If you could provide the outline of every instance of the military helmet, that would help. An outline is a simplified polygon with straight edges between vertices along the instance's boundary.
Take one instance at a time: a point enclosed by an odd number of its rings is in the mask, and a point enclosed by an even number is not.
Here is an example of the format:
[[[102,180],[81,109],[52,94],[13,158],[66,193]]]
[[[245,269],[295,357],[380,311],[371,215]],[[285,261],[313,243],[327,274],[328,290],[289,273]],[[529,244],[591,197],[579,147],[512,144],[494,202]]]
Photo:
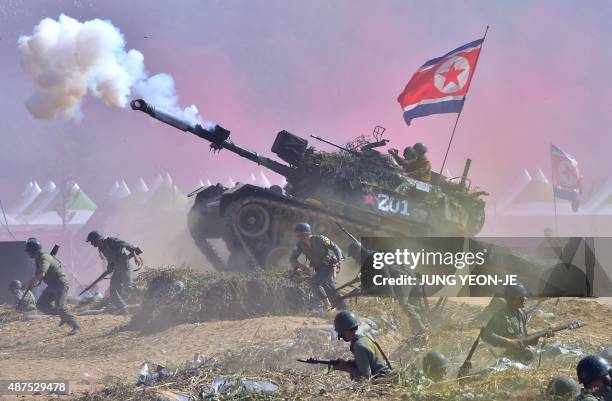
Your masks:
[[[408,146],[404,148],[403,153],[403,157],[406,159],[412,158],[416,156],[416,153],[413,147],[412,146]]]
[[[523,284],[519,283],[512,285],[507,285],[504,289],[504,298],[507,300],[513,299],[515,298],[526,297],[528,293],[527,289],[525,288]]]
[[[27,239],[25,250],[27,252],[38,252],[42,250],[42,246],[40,242],[35,238],[32,237]]]
[[[355,255],[359,255],[361,251],[362,247],[360,243],[357,242],[353,242],[349,245],[348,250],[348,255],[350,256]]]
[[[418,142],[420,143],[415,143],[413,146],[413,148],[416,154],[420,155],[424,155],[427,151],[427,146],[422,143]]]
[[[87,235],[86,242],[92,242],[101,240],[103,237],[101,233],[97,231],[92,231]]]
[[[423,370],[427,376],[428,376],[437,371],[444,368],[448,368],[450,364],[449,360],[440,352],[434,351],[429,351],[424,357],[422,362]]]
[[[357,327],[360,323],[355,313],[347,310],[338,313],[335,317],[334,321],[334,325],[335,331],[339,334],[344,331],[353,329]]]
[[[612,364],[612,347],[607,347],[607,348],[603,350],[600,354],[600,356],[607,360],[609,364]]]
[[[300,222],[302,223],[298,223],[295,227],[294,232],[299,233],[307,234],[311,234],[312,232],[310,224],[309,224],[305,222]]]
[[[611,368],[610,364],[602,357],[597,355],[589,355],[581,359],[576,368],[577,372],[577,376],[580,383],[587,385],[591,383],[594,380],[600,377],[606,376],[609,372]]]
[[[10,282],[9,286],[9,290],[13,291],[14,290],[20,289],[22,288],[22,284],[20,280],[14,280]]]
[[[577,382],[572,378],[567,376],[561,375],[553,378],[549,383],[546,390],[546,394],[549,396],[555,397],[555,399],[572,400],[577,396],[580,390]]]

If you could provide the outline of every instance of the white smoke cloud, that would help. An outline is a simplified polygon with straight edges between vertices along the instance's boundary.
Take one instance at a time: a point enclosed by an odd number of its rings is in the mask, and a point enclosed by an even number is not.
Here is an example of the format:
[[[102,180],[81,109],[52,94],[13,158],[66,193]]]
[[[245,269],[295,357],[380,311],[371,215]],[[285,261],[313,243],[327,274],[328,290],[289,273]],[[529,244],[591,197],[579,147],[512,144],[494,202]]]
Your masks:
[[[173,77],[167,74],[159,74],[149,77],[145,68],[143,54],[137,50],[131,49],[126,52],[124,35],[111,22],[98,19],[82,22],[62,14],[57,21],[46,17],[35,27],[31,36],[20,36],[18,43],[23,67],[31,76],[38,89],[25,103],[27,108],[34,117],[40,119],[51,119],[60,114],[69,119],[79,118],[81,100],[88,94],[100,99],[107,105],[124,108],[133,97],[142,97],[152,104],[191,122],[200,122],[197,108],[193,105],[183,110],[179,107]]]

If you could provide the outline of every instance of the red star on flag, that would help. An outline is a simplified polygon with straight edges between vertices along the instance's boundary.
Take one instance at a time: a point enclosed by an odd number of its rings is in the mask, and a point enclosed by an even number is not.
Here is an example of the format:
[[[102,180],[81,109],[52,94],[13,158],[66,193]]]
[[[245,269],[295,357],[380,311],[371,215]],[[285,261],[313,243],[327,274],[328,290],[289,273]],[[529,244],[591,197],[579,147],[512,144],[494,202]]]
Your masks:
[[[459,86],[459,82],[458,78],[459,74],[463,72],[465,70],[463,69],[455,69],[455,64],[452,64],[448,70],[445,72],[439,74],[445,77],[444,87],[446,87],[448,84],[453,83],[458,87]]]

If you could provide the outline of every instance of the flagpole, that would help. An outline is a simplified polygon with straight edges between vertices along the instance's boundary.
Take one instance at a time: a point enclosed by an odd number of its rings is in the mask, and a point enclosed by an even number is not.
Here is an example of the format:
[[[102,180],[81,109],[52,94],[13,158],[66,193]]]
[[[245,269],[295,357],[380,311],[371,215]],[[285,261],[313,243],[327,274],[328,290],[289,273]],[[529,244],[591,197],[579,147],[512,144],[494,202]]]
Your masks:
[[[551,180],[553,181],[552,186],[552,190],[554,209],[554,236],[558,236],[558,222],[557,215],[558,217],[557,210],[557,203],[556,199],[557,199],[555,192],[554,178],[554,169],[555,167],[552,158],[552,154],[551,157]],[[551,143],[551,147],[552,149],[552,145]]]
[[[464,100],[455,122],[454,125],[446,152],[443,161],[439,174],[442,175],[444,168],[452,143],[457,125],[462,112],[465,101],[467,97],[467,92],[464,96]],[[474,65],[474,70],[472,73],[472,77],[474,76],[480,54],[481,54],[489,27],[487,24],[483,37],[482,41],[481,48],[476,58]]]

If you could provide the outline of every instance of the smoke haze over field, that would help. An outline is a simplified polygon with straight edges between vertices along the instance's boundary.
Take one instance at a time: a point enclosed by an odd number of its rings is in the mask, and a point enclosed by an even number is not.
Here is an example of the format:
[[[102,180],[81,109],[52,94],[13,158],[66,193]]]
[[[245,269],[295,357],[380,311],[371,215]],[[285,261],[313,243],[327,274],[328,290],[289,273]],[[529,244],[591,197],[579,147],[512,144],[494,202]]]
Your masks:
[[[579,5],[571,1],[509,2],[323,1],[186,1],[176,4],[158,1],[45,1],[35,2],[8,0],[0,3],[0,72],[3,78],[0,104],[3,123],[0,169],[11,173],[0,176],[0,194],[6,204],[17,197],[31,178],[43,180],[71,176],[94,198],[104,195],[116,179],[126,179],[131,185],[140,177],[151,180],[156,173],[169,171],[183,190],[194,188],[199,179],[227,182],[229,175],[237,181],[248,179],[254,166],[225,151],[213,155],[203,141],[154,122],[141,113],[105,105],[123,106],[144,72],[171,74],[182,106],[196,105],[203,115],[231,130],[234,142],[267,155],[277,131],[285,129],[305,137],[313,133],[341,143],[370,131],[377,123],[386,127],[394,148],[420,141],[427,143],[435,170],[439,169],[455,116],[441,115],[415,120],[410,128],[405,125],[396,98],[414,71],[425,61],[481,36],[486,25],[491,26],[446,166],[458,176],[467,157],[472,158],[472,182],[500,197],[524,166],[532,171],[539,167],[550,176],[549,145],[552,141],[574,155],[581,165],[587,192],[612,173],[608,153],[612,139],[607,133],[612,117],[609,112],[612,62],[612,4],[602,1]],[[95,86],[109,70],[100,66],[113,65],[112,72],[121,71],[120,64],[95,64],[94,75],[51,76],[74,90],[62,107],[40,108],[42,96],[31,98],[49,79],[33,73],[32,60],[26,57],[22,68],[19,36],[31,34],[44,17],[57,21],[62,13],[78,21],[109,21],[124,35],[114,36],[113,47],[137,61],[143,55],[147,68],[124,77],[124,87]],[[81,120],[35,120],[28,108],[44,118],[58,112],[74,113],[82,92],[95,93],[104,101],[85,96],[80,105]],[[170,76],[160,76],[165,85],[172,88]]]

